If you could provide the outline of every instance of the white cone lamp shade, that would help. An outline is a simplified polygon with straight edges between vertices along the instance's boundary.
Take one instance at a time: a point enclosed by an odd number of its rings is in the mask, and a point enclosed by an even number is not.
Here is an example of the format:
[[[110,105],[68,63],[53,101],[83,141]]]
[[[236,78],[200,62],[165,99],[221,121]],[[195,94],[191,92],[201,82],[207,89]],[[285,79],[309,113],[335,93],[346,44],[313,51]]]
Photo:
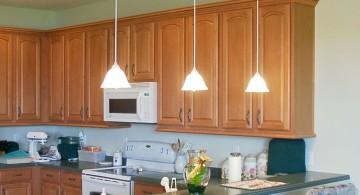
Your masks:
[[[119,65],[115,62],[112,66],[112,67],[107,73],[103,82],[101,86],[101,88],[129,88],[131,87],[124,72],[121,69]]]
[[[181,90],[186,91],[193,91],[204,90],[208,90],[203,78],[197,70],[196,67],[196,0],[194,0],[194,10],[193,8],[194,13],[194,17],[193,22],[194,20],[193,29],[193,68],[191,72],[186,78]]]
[[[181,90],[186,91],[191,91],[204,90],[208,90],[208,89],[202,77],[196,69],[195,67],[194,67],[190,74],[186,77],[185,81],[181,89]]]
[[[245,91],[248,92],[269,92],[269,90],[264,79],[261,77],[259,73],[256,73],[252,79],[250,81]]]
[[[107,73],[103,82],[101,85],[101,88],[116,88],[114,89],[121,88],[130,88],[131,86],[129,83],[125,74],[121,69],[117,62],[117,0],[115,0],[115,28],[114,53],[114,63],[111,68]]]
[[[256,29],[256,68],[256,72],[252,79],[250,81],[245,91],[246,92],[269,92],[269,90],[264,79],[262,78],[258,72],[259,66],[259,48],[259,24],[259,0],[257,0],[256,11],[256,22],[257,20]]]

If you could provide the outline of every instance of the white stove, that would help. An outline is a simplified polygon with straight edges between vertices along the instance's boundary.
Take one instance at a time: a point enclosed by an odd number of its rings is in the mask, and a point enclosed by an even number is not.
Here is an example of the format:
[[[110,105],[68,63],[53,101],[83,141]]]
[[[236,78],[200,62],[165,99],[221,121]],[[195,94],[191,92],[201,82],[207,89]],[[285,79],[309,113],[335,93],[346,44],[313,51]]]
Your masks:
[[[163,176],[178,177],[182,177],[182,175],[174,174],[174,165],[176,157],[176,152],[172,150],[171,143],[156,142],[150,141],[133,141],[131,142],[127,142],[124,149],[124,156],[126,159],[126,166],[110,167],[83,170],[82,175],[82,195],[100,195],[103,189],[107,195],[134,195],[134,188],[133,177],[146,177],[159,179],[159,183]]]

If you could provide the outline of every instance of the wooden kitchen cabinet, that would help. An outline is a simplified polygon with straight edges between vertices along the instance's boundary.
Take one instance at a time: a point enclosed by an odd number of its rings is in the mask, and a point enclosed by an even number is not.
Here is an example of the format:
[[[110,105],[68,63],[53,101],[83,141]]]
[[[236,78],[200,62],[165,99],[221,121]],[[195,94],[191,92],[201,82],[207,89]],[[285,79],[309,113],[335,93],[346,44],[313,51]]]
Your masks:
[[[169,125],[176,126],[182,126],[185,124],[184,113],[185,106],[184,92],[180,90],[184,81],[185,59],[185,18],[176,18],[174,19],[165,20],[157,22],[157,38],[156,63],[159,70],[158,83],[158,127]]]
[[[130,36],[131,42],[130,46],[131,50],[130,57],[131,63],[130,61],[131,67],[129,68],[130,74],[130,81],[132,82],[155,81],[155,73],[154,50],[154,31],[155,25],[153,21],[148,23],[135,24],[131,26],[131,34]]]
[[[23,34],[18,34],[10,32],[0,34],[0,54],[2,58],[0,65],[0,120],[5,121],[10,123],[16,121],[38,121],[40,118],[40,74],[40,52],[41,36],[35,33]]]
[[[14,168],[10,169],[2,170],[0,172],[0,190],[1,188],[0,194],[3,195],[31,195],[32,193],[31,183],[32,173],[31,168]]]
[[[60,194],[65,195],[79,195],[82,193],[81,174],[79,173],[63,171],[55,169],[47,168],[41,168],[41,191],[42,195],[56,195]]]
[[[64,121],[64,109],[65,105],[64,100],[64,96],[65,88],[64,90],[65,80],[64,76],[65,56],[65,39],[64,35],[55,36],[49,37],[49,55],[50,71],[49,75],[50,79],[49,86],[49,119],[52,121]]]
[[[165,190],[163,186],[159,185],[151,184],[149,183],[135,182],[134,187],[134,195],[141,195],[154,194],[165,193]]]
[[[16,69],[15,67],[16,75],[16,110],[17,108],[16,116],[16,120],[20,121],[29,120],[40,120],[40,36],[24,35],[19,35],[16,39]]]
[[[85,94],[84,90],[85,64],[85,33],[83,32],[68,34],[65,37],[65,120],[68,122],[82,122],[84,117],[84,98]]]
[[[155,81],[155,56],[154,52],[155,26],[154,22],[145,23],[135,24],[128,26],[119,26],[117,36],[117,61],[121,68],[127,76],[129,82],[146,82]],[[109,56],[110,62],[108,68],[110,69],[114,61],[114,30],[111,30],[111,39],[109,39]]]
[[[0,33],[0,56],[2,56],[0,62],[0,121],[11,121],[13,118],[12,114],[13,112],[13,97],[12,93],[13,89],[12,85],[13,81],[12,73],[13,67],[13,56],[14,56],[12,48],[13,48],[13,36],[10,34],[4,34]]]
[[[108,62],[107,61],[107,38],[108,34],[107,29],[101,29],[92,31],[68,34],[65,39],[65,118],[66,122],[75,123],[101,123],[103,120],[103,93],[100,87],[107,71]]]
[[[218,66],[218,13],[213,14],[206,14],[197,16],[196,51],[196,68],[204,78],[205,82],[209,89],[208,91],[186,92],[180,91],[186,76],[191,72],[193,65],[193,17],[182,18],[160,21],[158,24],[158,34],[157,63],[159,67],[159,84],[158,88],[159,114],[158,125],[157,130],[176,131],[187,131],[187,129],[199,129],[200,131],[204,128],[217,128],[218,126]],[[185,52],[187,57],[184,56]]]
[[[251,67],[255,55],[253,55],[253,11],[251,8],[247,8],[231,11],[221,13],[221,24],[222,24],[220,41],[222,45],[220,52],[221,57],[220,76],[220,112],[219,117],[221,121],[221,127],[226,131],[230,131],[227,129],[237,129],[248,130],[252,129],[252,94],[244,92],[253,73]]]
[[[261,73],[267,82],[270,92],[257,95],[257,99],[254,103],[254,110],[253,120],[258,122],[253,124],[257,130],[257,134],[263,136],[269,136],[291,138],[311,137],[315,136],[313,129],[314,113],[314,31],[315,6],[285,3],[281,4],[262,6],[260,9],[260,27],[259,58]]]

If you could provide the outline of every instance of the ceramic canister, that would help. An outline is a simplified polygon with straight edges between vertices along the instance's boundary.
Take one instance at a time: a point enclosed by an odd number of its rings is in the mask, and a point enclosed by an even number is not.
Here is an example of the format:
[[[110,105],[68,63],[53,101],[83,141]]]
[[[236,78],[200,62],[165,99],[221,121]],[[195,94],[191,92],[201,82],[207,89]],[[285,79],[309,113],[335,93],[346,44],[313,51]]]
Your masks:
[[[122,153],[119,151],[117,151],[113,153],[113,165],[116,166],[122,166]]]
[[[253,179],[257,177],[257,175],[256,170],[257,172],[256,164],[257,160],[255,156],[251,154],[247,156],[244,161],[243,174],[243,179],[246,180]]]
[[[266,151],[264,152],[259,154],[257,158],[257,176],[260,177],[265,177],[267,174],[267,167],[268,155]]]

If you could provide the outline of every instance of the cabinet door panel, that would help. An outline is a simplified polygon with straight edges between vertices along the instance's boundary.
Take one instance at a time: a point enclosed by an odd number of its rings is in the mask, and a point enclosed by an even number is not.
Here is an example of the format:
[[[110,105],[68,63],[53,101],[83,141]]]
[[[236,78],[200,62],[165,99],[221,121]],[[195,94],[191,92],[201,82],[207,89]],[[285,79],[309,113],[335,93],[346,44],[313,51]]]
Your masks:
[[[11,35],[4,34],[0,34],[0,89],[0,119],[1,121],[8,120],[12,120],[12,103],[13,99],[12,90],[12,78],[13,58],[13,54],[12,50],[13,40]]]
[[[128,79],[130,79],[129,73],[130,67],[130,27],[128,26],[124,26],[122,27],[118,27],[117,38],[117,62],[121,68],[125,73]],[[114,29],[112,29],[110,34],[109,45],[109,58],[108,69],[110,69],[114,61]]]
[[[65,42],[65,101],[66,105],[65,109],[66,121],[83,121],[85,112],[84,107],[84,79],[85,59],[84,55],[85,49],[85,33],[75,33],[73,34],[66,35]]]
[[[159,69],[158,88],[158,125],[184,125],[184,93],[181,89],[184,79],[184,54],[185,50],[184,46],[185,30],[185,22],[184,18],[178,18],[176,19],[166,20],[158,22],[157,37],[157,65]]]
[[[204,91],[188,92],[189,97],[187,103],[188,107],[184,110],[187,114],[188,127],[209,127],[218,128],[218,14],[207,14],[205,15],[201,15],[197,17],[196,26],[196,68],[203,77],[208,89],[209,90]],[[192,69],[193,63],[193,18],[187,18],[187,34],[186,43],[192,43],[187,46],[187,55],[188,53],[186,75],[189,74]]]
[[[41,185],[41,194],[44,195],[59,195],[60,190],[60,186],[56,184],[46,183],[43,182]]]
[[[139,24],[131,26],[131,67],[130,71],[131,75],[131,81],[155,81],[154,60],[154,23],[145,23],[143,24]]]
[[[108,62],[107,61],[107,37],[108,33],[106,28],[105,29],[92,31],[86,33],[86,69],[85,67],[86,72],[85,83],[86,83],[85,90],[86,97],[85,104],[86,106],[84,111],[86,120],[90,122],[99,122],[103,121],[103,89],[99,87],[103,81],[107,71]]]
[[[82,192],[81,188],[76,188],[63,186],[62,189],[62,195],[81,195],[82,193]]]
[[[221,57],[222,59],[220,79],[221,93],[221,103],[222,101],[220,118],[222,119],[222,127],[227,128],[248,129],[252,129],[252,106],[251,93],[246,93],[245,90],[252,74],[251,68],[253,55],[252,54],[252,39],[253,41],[252,32],[252,9],[244,9],[242,10],[224,12],[222,15],[222,31],[221,36],[222,40]]]
[[[29,183],[17,183],[15,184],[2,184],[2,194],[7,195],[31,195],[31,184]]]
[[[16,75],[17,73],[16,81],[17,91],[16,89],[17,106],[16,104],[17,112],[17,120],[33,120],[40,119],[40,38],[36,36],[18,36],[16,46],[17,50]]]
[[[49,46],[50,44],[50,57],[49,55],[50,63],[50,85],[49,89],[50,91],[49,96],[50,102],[50,107],[49,120],[58,120],[63,121],[64,119],[64,62],[64,36],[57,36],[55,37],[50,37]]]
[[[290,80],[290,4],[281,4],[262,7],[260,9],[260,23],[259,56],[260,74],[262,74],[267,83],[270,92],[259,94],[258,104],[255,111],[257,119],[259,122],[257,128],[267,130],[289,130],[289,122],[290,106],[289,107]]]

